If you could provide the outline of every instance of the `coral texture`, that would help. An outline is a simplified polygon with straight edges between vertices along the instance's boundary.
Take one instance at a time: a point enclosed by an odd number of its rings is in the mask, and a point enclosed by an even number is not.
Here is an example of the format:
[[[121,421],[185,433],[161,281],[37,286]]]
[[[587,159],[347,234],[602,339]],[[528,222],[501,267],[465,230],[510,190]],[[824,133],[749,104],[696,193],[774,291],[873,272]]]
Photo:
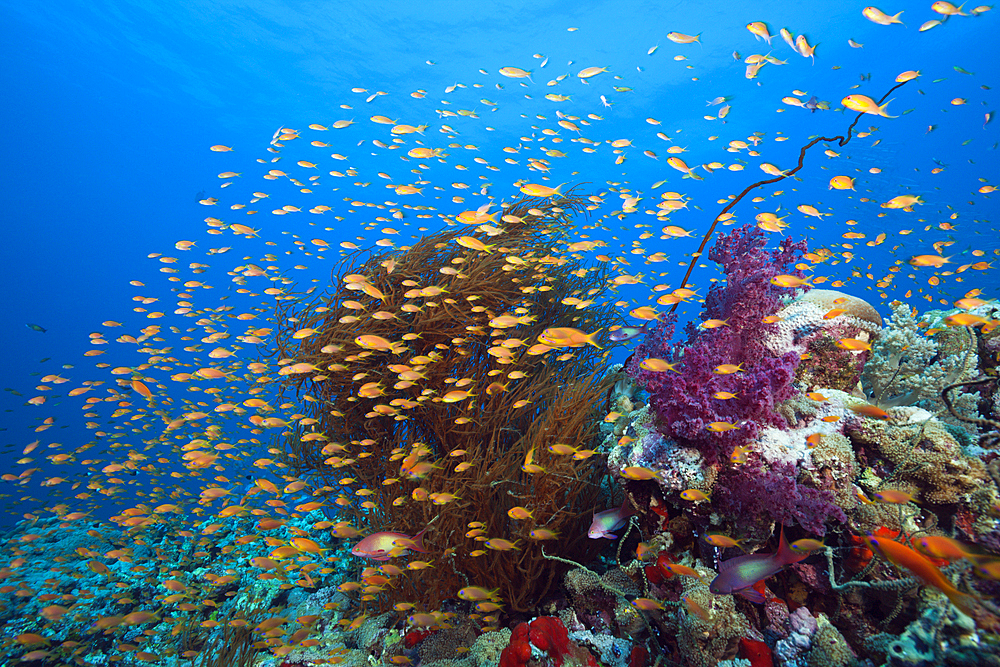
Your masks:
[[[791,268],[805,248],[787,239],[775,250],[765,250],[765,234],[751,224],[719,237],[708,257],[722,265],[727,280],[710,288],[703,315],[705,326],[687,326],[687,343],[670,343],[672,320],[659,324],[637,348],[625,369],[647,389],[659,432],[670,445],[648,436],[642,443],[649,449],[650,464],[666,471],[660,483],[671,496],[682,483],[695,477],[678,465],[680,458],[667,455],[668,464],[662,465],[657,459],[673,450],[697,450],[703,456],[703,470],[719,469],[713,495],[712,510],[744,523],[757,525],[772,520],[790,525],[796,523],[821,536],[829,519],[847,520],[841,509],[831,502],[834,495],[827,479],[818,489],[800,483],[797,462],[788,460],[771,463],[756,456],[739,466],[726,465],[738,446],[759,451],[764,435],[788,429],[789,425],[777,408],[797,394],[792,382],[800,358],[795,349],[772,351],[765,342],[778,336],[778,320],[772,317],[795,291],[775,284],[788,281],[774,280],[778,275],[803,275]],[[654,372],[642,368],[646,358],[662,358],[676,364],[676,372]],[[733,394],[731,399],[719,399],[718,392]],[[684,456],[687,467],[698,460]]]
[[[886,460],[896,467],[895,477],[912,486],[918,500],[936,504],[956,503],[988,480],[982,460],[966,456],[959,443],[943,424],[924,410],[912,406],[892,409],[892,420],[881,422],[866,418],[852,417],[845,421],[845,432],[855,444],[873,447]]]
[[[870,401],[883,406],[906,405],[918,405],[932,412],[945,412],[940,395],[943,388],[952,383],[975,376],[978,359],[976,352],[975,335],[964,327],[946,327],[932,336],[926,336],[914,314],[905,304],[898,303],[893,306],[892,315],[878,340],[872,347],[872,356],[865,365],[862,382]],[[974,412],[975,398],[970,395],[957,397],[959,409]]]

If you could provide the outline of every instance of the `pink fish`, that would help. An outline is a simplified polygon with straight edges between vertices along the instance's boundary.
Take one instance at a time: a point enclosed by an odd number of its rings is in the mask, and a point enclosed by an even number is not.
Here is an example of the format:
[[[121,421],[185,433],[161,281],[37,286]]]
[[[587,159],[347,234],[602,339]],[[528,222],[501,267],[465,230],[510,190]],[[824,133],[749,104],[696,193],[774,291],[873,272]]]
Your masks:
[[[634,513],[626,501],[624,501],[621,507],[593,514],[593,521],[588,531],[588,537],[592,539],[598,539],[602,538],[615,539],[618,537],[610,532],[623,526],[629,517]]]
[[[719,564],[719,575],[710,583],[710,590],[717,595],[732,594],[741,595],[752,602],[760,604],[765,602],[764,596],[752,588],[755,584],[776,574],[789,565],[803,560],[809,556],[810,552],[802,553],[792,550],[785,540],[782,527],[779,539],[779,547],[777,552],[764,554],[752,554],[741,556],[724,561]]]
[[[403,555],[409,550],[428,553],[421,541],[427,528],[425,528],[412,538],[402,533],[385,531],[376,533],[365,537],[351,549],[352,555],[379,561],[386,561],[395,556]]]

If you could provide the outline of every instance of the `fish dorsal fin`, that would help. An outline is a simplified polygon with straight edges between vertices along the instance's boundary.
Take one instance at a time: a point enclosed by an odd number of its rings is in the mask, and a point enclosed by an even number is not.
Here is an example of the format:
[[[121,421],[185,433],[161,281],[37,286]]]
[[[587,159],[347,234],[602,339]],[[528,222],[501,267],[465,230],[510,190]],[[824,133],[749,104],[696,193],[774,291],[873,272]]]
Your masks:
[[[738,556],[718,563],[718,570],[720,574],[728,571],[750,559],[760,559],[761,554],[749,554],[742,556]]]
[[[784,528],[782,524],[779,539],[779,545],[778,550],[775,555],[777,562],[784,566],[800,562],[812,554],[808,551],[801,553],[797,552],[791,549],[784,536]]]

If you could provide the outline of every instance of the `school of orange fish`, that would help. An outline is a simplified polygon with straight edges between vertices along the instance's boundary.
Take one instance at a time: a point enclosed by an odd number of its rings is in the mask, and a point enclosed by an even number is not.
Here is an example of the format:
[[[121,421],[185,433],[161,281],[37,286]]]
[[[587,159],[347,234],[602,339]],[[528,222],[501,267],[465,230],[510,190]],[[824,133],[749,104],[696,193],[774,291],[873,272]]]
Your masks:
[[[359,583],[343,583],[340,590],[378,596],[379,587],[404,571],[388,562],[392,556],[424,550],[419,537],[384,532],[368,536],[346,522],[322,521],[284,541],[265,533],[325,505],[303,498],[314,490],[284,473],[273,440],[288,429],[312,425],[295,398],[270,393],[277,375],[318,372],[266,356],[276,304],[301,298],[324,281],[311,271],[364,248],[406,250],[408,243],[440,225],[469,227],[456,242],[473,253],[503,252],[486,241],[517,221],[506,212],[517,196],[560,197],[565,184],[582,178],[577,159],[592,154],[617,166],[638,155],[664,163],[692,184],[757,166],[768,177],[784,177],[791,171],[764,160],[769,144],[790,139],[783,134],[726,137],[725,118],[740,111],[728,95],[712,98],[705,141],[719,146],[692,159],[676,141],[694,141],[694,131],[667,133],[661,120],[649,116],[652,136],[622,138],[614,132],[612,100],[601,94],[602,113],[566,114],[558,106],[607,77],[619,94],[632,93],[625,76],[593,64],[541,81],[551,64],[539,53],[537,69],[503,66],[471,88],[494,87],[502,99],[514,102],[507,86],[550,105],[527,119],[531,129],[494,156],[462,136],[486,136],[477,107],[496,111],[504,105],[484,98],[464,109],[463,83],[451,84],[436,109],[427,90],[411,91],[411,118],[395,119],[367,111],[392,93],[354,87],[352,102],[340,104],[344,118],[278,129],[251,163],[252,147],[217,144],[209,148],[245,171],[220,171],[220,192],[200,201],[209,211],[203,238],[176,241],[177,254],[150,253],[171,296],[152,277],[134,281],[133,315],[103,322],[89,339],[90,370],[74,363],[41,377],[25,404],[39,416],[34,435],[2,475],[10,503],[28,523],[8,546],[0,573],[0,593],[43,601],[41,630],[11,640],[36,658],[55,653],[45,633],[87,602],[87,597],[32,589],[18,576],[36,540],[114,507],[110,522],[128,533],[132,542],[102,554],[81,546],[76,555],[91,573],[107,576],[108,590],[119,587],[104,561],[131,562],[146,530],[169,521],[177,539],[192,546],[184,565],[191,568],[208,555],[212,534],[234,517],[256,517],[259,532],[238,539],[240,546],[264,540],[273,551],[250,561],[260,578],[308,588],[335,572],[340,556],[327,556],[330,539],[360,539],[351,553],[385,563]],[[880,202],[854,190],[859,176],[879,177],[880,167],[856,168],[836,159],[851,149],[826,146],[830,192],[862,208],[856,219],[841,220],[843,244],[813,248],[799,268],[812,274],[808,280],[779,275],[783,288],[807,284],[871,290],[883,300],[919,297],[970,310],[987,303],[983,287],[970,287],[959,300],[940,296],[971,276],[973,285],[995,284],[994,251],[973,248],[960,262],[944,253],[956,241],[946,238],[927,244],[905,239],[958,229],[962,216],[945,208],[919,219],[922,196],[905,192]],[[707,226],[691,225],[695,199],[678,190],[664,190],[670,177],[654,182],[609,181],[586,197],[590,219],[556,252],[611,267],[622,315],[654,322],[666,307],[693,303],[698,288],[677,282],[676,270],[657,270],[672,260],[682,267],[699,261],[693,252],[674,252],[670,244],[698,240]],[[196,584],[176,571],[136,563],[135,575],[162,584],[163,594],[145,610],[91,620],[103,632],[161,621],[172,613],[202,609],[203,588],[228,584],[237,572]],[[793,194],[777,190],[753,198],[755,223],[765,231],[806,233],[808,220],[828,227],[838,208],[815,203],[781,204]],[[745,27],[769,52],[744,56],[734,52],[750,82],[789,62],[771,55],[772,38],[779,35],[803,64],[823,61],[807,37],[754,20]],[[892,122],[886,103],[846,90],[839,102],[820,101],[797,89],[774,98],[781,110],[797,108],[828,113],[840,106],[872,122]],[[553,327],[537,340],[517,341],[529,354],[607,344],[605,334]],[[54,402],[80,409],[91,438],[83,445],[53,441],[57,417],[42,414]],[[393,319],[395,312],[356,310],[349,321],[357,323],[357,348],[396,352],[407,340],[392,341],[365,333],[365,321]],[[934,2],[937,18],[920,25],[920,32],[989,12],[987,5],[966,11],[947,2]],[[455,593],[487,614],[501,610],[502,601],[474,583]],[[308,619],[297,619],[305,631],[267,642],[276,656],[309,644]],[[881,274],[872,263],[863,268],[864,249],[889,242],[896,260]],[[863,219],[884,217],[888,209],[913,214],[907,229],[881,229]],[[504,386],[475,387],[459,382],[441,400],[454,403]],[[964,606],[962,595],[919,562],[920,576]],[[503,313],[489,323],[496,332],[514,330],[530,313]],[[869,6],[862,17],[889,30],[901,19]],[[952,316],[954,326],[995,327],[997,322],[970,313]],[[630,246],[620,242],[614,227],[632,221],[642,232]],[[924,544],[929,555],[948,558],[961,544]],[[921,73],[912,69],[883,84],[919,85]],[[699,42],[702,36],[671,32],[666,37],[680,48]],[[593,305],[587,294],[565,295],[563,302],[582,310]],[[374,297],[363,276],[333,276]],[[447,614],[416,615],[418,626],[447,622]],[[143,661],[157,659],[134,640],[125,648]],[[364,504],[366,489],[341,494],[343,502]],[[382,384],[359,379],[359,395],[384,390]],[[907,567],[908,555],[885,545],[886,557]],[[644,369],[673,371],[665,359],[647,359]],[[717,196],[697,209],[728,205],[736,195]],[[996,189],[983,177],[977,193],[985,202]],[[853,138],[877,146],[872,125]],[[30,523],[58,516],[53,528],[31,530]],[[723,226],[743,222],[729,211],[715,220]],[[928,286],[897,287],[903,274]],[[795,543],[789,549],[807,553],[823,545]],[[585,459],[594,452],[567,447],[564,453]],[[413,366],[405,381],[420,384],[420,367]],[[515,545],[495,537],[491,549],[515,549]],[[82,654],[82,644],[67,642],[64,654]],[[728,537],[713,536],[715,546],[739,546]],[[410,560],[409,571],[433,567],[428,561]],[[414,286],[422,298],[439,296],[428,286]],[[645,479],[646,469],[625,470],[630,479]],[[655,609],[657,601],[639,598],[638,609]],[[60,559],[53,567],[70,571],[77,563]],[[521,174],[509,183],[490,181],[511,172]],[[526,503],[512,519],[527,518],[533,510]],[[286,624],[277,611],[267,632]],[[357,627],[366,617],[344,618],[345,627]],[[641,244],[653,238],[662,242],[653,253]],[[720,358],[718,373],[739,372]],[[708,428],[723,431],[737,426],[719,421]],[[303,340],[316,332],[302,328],[294,336]],[[708,320],[702,327],[727,326],[725,321]],[[450,497],[433,499],[445,512]],[[844,339],[847,350],[866,343]],[[807,171],[822,158],[810,154]],[[219,266],[232,253],[240,258]]]

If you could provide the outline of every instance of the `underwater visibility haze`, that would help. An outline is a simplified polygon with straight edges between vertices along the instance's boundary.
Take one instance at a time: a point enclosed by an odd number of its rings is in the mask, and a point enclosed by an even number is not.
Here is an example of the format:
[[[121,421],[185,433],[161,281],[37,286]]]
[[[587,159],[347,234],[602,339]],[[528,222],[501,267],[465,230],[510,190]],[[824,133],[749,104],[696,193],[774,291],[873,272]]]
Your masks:
[[[54,665],[544,667],[1000,665],[1000,309],[995,8],[926,0],[874,6],[856,2],[304,3],[248,2],[3,3],[4,230],[0,418],[0,665]]]

